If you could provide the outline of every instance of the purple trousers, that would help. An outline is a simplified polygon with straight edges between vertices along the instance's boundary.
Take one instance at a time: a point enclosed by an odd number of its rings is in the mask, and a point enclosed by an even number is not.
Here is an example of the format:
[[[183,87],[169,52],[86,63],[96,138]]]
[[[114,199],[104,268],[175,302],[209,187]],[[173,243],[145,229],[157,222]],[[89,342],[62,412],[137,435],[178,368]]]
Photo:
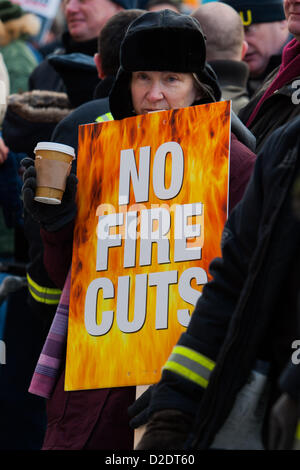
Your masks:
[[[136,387],[128,387],[64,392],[64,378],[65,372],[63,369],[51,398],[47,401],[47,410],[48,424],[42,450],[132,450],[134,443],[134,430],[129,427],[129,420],[127,410],[129,406],[135,399]]]

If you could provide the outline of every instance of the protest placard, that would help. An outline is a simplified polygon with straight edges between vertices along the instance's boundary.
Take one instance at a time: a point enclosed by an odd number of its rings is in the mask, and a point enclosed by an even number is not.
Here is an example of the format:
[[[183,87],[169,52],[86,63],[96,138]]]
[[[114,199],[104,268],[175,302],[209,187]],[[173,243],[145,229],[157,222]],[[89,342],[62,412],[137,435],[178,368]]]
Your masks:
[[[20,5],[24,11],[32,13],[39,17],[41,22],[41,28],[39,33],[37,37],[35,38],[37,42],[42,42],[45,35],[49,30],[60,6],[60,0],[11,0],[15,3]]]
[[[75,226],[72,265],[72,273],[67,350],[65,390],[73,390],[149,384],[157,382],[161,375],[161,369],[182,332],[186,329],[195,305],[205,283],[210,279],[209,266],[211,260],[219,255],[222,230],[227,217],[228,197],[230,127],[230,102],[220,102],[175,110],[157,112],[117,121],[80,126],[77,174],[79,182],[77,194],[78,212]]]

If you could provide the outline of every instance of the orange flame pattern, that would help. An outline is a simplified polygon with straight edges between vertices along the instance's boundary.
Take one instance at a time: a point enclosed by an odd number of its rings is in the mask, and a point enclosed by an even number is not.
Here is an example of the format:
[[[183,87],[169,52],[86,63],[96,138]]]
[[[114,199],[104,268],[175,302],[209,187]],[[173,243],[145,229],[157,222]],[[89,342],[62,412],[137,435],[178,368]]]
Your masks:
[[[68,334],[65,390],[90,389],[155,383],[159,380],[162,367],[181,333],[186,329],[177,322],[177,309],[188,309],[192,313],[194,307],[181,299],[176,283],[169,286],[169,314],[168,329],[155,330],[156,286],[147,288],[147,307],[146,320],[141,330],[133,333],[121,333],[115,319],[109,332],[102,336],[91,336],[86,330],[84,320],[85,299],[88,286],[95,278],[108,277],[115,287],[115,299],[104,299],[98,294],[96,320],[101,324],[101,311],[116,310],[118,276],[130,275],[131,281],[129,304],[129,320],[134,312],[135,274],[178,270],[178,279],[185,269],[195,266],[202,266],[210,280],[208,267],[211,260],[220,254],[220,238],[227,214],[229,167],[230,101],[210,104],[138,116],[120,121],[114,121],[80,126],[77,174],[79,179],[77,196],[78,210],[74,236],[71,291]],[[169,235],[171,264],[158,264],[155,243],[153,249],[151,266],[139,266],[138,252],[139,240],[137,240],[137,265],[132,268],[123,268],[123,246],[109,248],[109,262],[107,271],[96,272],[97,237],[96,231],[102,203],[107,203],[115,207],[117,213],[140,206],[134,201],[134,194],[131,189],[129,206],[119,206],[118,200],[119,190],[118,183],[120,163],[120,152],[124,149],[134,149],[138,167],[139,147],[151,146],[151,163],[157,149],[161,144],[172,141],[179,142],[184,154],[184,178],[181,190],[175,198],[169,201],[162,201],[157,198],[150,183],[149,201],[142,204],[142,208],[149,208],[155,204],[166,207],[171,205],[200,202],[204,204],[202,240],[190,240],[190,243],[200,243],[202,247],[202,260],[174,263],[172,256],[174,249],[173,230],[174,214],[171,214],[171,229]],[[166,158],[166,188],[170,180],[170,163]],[[193,280],[190,285],[200,293],[201,289]],[[150,178],[152,183],[152,164]],[[121,226],[118,233],[123,233]]]

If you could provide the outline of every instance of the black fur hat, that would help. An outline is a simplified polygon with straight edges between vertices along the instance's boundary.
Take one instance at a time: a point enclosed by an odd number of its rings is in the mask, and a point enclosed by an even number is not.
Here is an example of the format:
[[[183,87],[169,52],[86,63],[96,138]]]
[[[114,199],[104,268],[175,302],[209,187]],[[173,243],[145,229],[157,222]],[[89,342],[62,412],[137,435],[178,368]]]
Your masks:
[[[120,53],[120,68],[110,95],[110,109],[115,119],[119,119],[133,115],[129,86],[132,72],[141,70],[146,71],[168,71],[182,73],[195,73],[200,82],[209,86],[212,91],[209,101],[219,101],[221,93],[216,76],[213,71],[206,63],[206,54],[205,37],[198,21],[193,17],[177,13],[168,9],[155,12],[147,12],[132,22],[129,27],[122,43]]]

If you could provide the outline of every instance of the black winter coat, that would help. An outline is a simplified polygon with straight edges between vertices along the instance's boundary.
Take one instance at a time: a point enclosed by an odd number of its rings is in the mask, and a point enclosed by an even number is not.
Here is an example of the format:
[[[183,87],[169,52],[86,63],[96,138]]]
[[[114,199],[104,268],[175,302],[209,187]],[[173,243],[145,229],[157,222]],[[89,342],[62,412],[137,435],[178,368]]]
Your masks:
[[[189,440],[196,449],[205,449],[209,447],[215,435],[226,419],[233,405],[237,393],[246,382],[257,359],[263,358],[270,360],[276,384],[281,373],[281,390],[294,389],[294,394],[299,397],[299,381],[300,367],[284,368],[293,352],[291,343],[300,336],[294,325],[297,321],[295,304],[288,297],[293,267],[298,271],[300,240],[300,225],[292,213],[290,197],[292,184],[300,167],[300,118],[279,129],[269,138],[257,159],[253,175],[243,198],[230,215],[224,230],[222,240],[222,257],[214,260],[209,268],[214,279],[204,286],[202,295],[199,299],[186,332],[182,334],[178,344],[186,347],[209,358],[216,364],[210,376],[207,388],[202,387],[178,374],[168,370],[163,371],[162,378],[156,387],[150,405],[150,413],[164,409],[178,409],[193,416],[198,415]],[[284,339],[285,345],[278,353],[276,349],[285,331],[289,332]],[[292,304],[294,311],[289,311]]]
[[[47,57],[35,68],[29,79],[29,90],[48,90],[62,92],[66,92],[66,88],[63,80],[60,74],[49,61]],[[75,42],[71,37],[69,33],[65,32],[62,37],[62,46],[55,50],[52,55],[55,54],[59,55],[66,54],[79,53],[86,54],[93,57],[96,52],[98,52],[97,38],[88,41],[80,42]],[[76,80],[76,73],[73,78]]]

